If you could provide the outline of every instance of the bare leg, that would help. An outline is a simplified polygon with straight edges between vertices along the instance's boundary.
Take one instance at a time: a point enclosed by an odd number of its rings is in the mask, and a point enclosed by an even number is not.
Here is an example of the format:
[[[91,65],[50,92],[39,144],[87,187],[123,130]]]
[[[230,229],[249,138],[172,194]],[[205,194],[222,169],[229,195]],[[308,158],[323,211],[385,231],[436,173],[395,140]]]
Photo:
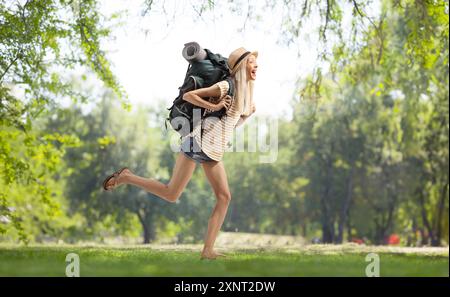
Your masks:
[[[177,157],[172,176],[168,184],[162,183],[154,179],[141,177],[133,174],[130,170],[123,171],[118,178],[118,184],[129,184],[137,186],[169,202],[176,202],[191,178],[196,166],[196,162],[186,157],[181,151]],[[113,182],[113,177],[107,185]]]
[[[217,201],[209,220],[208,225],[208,229],[205,238],[205,242],[202,254],[202,258],[212,259],[224,254],[217,253],[213,251],[214,242],[222,225],[228,209],[228,206],[231,200],[231,195],[228,184],[227,177],[223,163],[221,162],[211,162],[201,163],[207,178],[212,187],[216,197]]]

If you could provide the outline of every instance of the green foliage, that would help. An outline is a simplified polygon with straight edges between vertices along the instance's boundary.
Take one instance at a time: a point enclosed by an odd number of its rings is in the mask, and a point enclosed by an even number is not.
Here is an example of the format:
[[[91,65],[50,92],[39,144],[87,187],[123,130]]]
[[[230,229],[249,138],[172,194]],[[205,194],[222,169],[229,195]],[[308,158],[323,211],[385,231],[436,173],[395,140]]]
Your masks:
[[[444,214],[448,214],[448,19],[438,17],[448,13],[448,4],[438,3],[427,3],[418,7],[413,3],[402,4],[385,1],[382,8],[379,25],[366,35],[366,44],[357,52],[346,54],[342,47],[336,47],[333,68],[334,75],[328,79],[322,79],[320,100],[310,94],[296,105],[295,121],[298,131],[297,142],[299,146],[292,163],[297,169],[297,174],[310,180],[306,194],[309,199],[315,199],[314,208],[320,211],[323,238],[324,242],[342,242],[344,227],[348,230],[348,240],[354,236],[370,238],[372,242],[382,244],[389,233],[398,232],[405,237],[415,237],[416,232],[422,232],[423,242],[439,246],[442,237],[448,242],[448,230]],[[314,100],[317,110],[310,116],[307,105]],[[341,63],[342,59],[349,60],[348,64]],[[425,169],[433,167],[432,173]],[[411,238],[407,244],[413,244]],[[382,44],[377,43],[381,37]]]
[[[53,185],[61,168],[61,161],[66,147],[77,145],[77,136],[58,132],[47,134],[36,126],[41,118],[49,117],[49,109],[54,108],[63,97],[78,100],[89,100],[87,96],[79,92],[63,74],[78,66],[86,66],[94,71],[105,84],[120,96],[125,96],[112,73],[108,62],[99,46],[101,38],[108,34],[108,30],[101,27],[101,19],[97,9],[96,1],[72,1],[44,0],[40,1],[0,1],[0,162],[0,193],[2,200],[0,215],[6,221],[12,221],[13,229],[19,232],[20,238],[25,242],[26,235],[32,232],[27,227],[40,226],[36,222],[46,221],[39,214],[40,210],[49,215],[56,215],[61,211],[58,198]],[[31,201],[39,201],[33,209],[33,216],[23,209]],[[32,217],[34,222],[24,228],[22,222]],[[15,215],[10,211],[11,207],[16,209]],[[2,227],[2,233],[9,229]]]
[[[279,37],[288,45],[303,42],[302,30],[312,17],[318,16],[319,61],[328,62],[329,70],[322,69],[321,63],[307,77],[299,79],[296,95],[292,102],[293,120],[278,119],[279,131],[277,159],[275,163],[259,163],[262,153],[225,153],[224,161],[233,197],[223,230],[299,235],[309,238],[321,236],[325,243],[339,243],[362,237],[368,243],[382,244],[389,234],[400,233],[403,245],[448,245],[448,143],[449,125],[448,112],[448,1],[380,1],[380,15],[368,15],[371,2],[345,1],[314,2],[310,1],[265,1],[267,10],[281,4],[285,10]],[[176,153],[171,150],[169,140],[173,134],[162,132],[165,105],[152,110],[141,106],[132,111],[101,47],[101,41],[112,33],[105,25],[109,18],[102,15],[95,0],[72,1],[44,0],[40,1],[0,1],[0,240],[29,242],[94,240],[105,241],[111,236],[143,236],[146,243],[166,237],[179,242],[201,242],[206,231],[207,221],[215,202],[214,194],[201,169],[197,170],[178,203],[170,204],[153,195],[135,187],[122,187],[112,193],[103,193],[100,188],[103,177],[126,165],[137,174],[168,183],[174,166]],[[219,5],[215,0],[195,3],[193,9],[203,17]],[[95,75],[104,85],[94,91],[84,85]],[[230,1],[230,13],[240,13],[242,9],[238,1]],[[259,12],[250,10],[249,21],[261,20]],[[147,13],[157,4],[152,1],[144,1]],[[70,108],[62,108],[60,102],[73,100]],[[101,100],[93,100],[96,93],[101,93]],[[350,21],[346,19],[345,11],[351,11]]]

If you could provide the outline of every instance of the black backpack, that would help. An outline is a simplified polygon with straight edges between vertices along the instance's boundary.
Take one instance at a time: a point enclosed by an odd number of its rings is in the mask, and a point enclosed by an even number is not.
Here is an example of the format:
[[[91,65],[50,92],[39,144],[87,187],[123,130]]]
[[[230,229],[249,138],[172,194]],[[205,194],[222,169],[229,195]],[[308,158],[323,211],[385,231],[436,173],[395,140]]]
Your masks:
[[[175,99],[172,106],[168,108],[169,112],[168,118],[166,118],[165,124],[167,130],[167,121],[169,121],[173,129],[179,133],[183,137],[192,132],[193,128],[200,123],[193,123],[193,112],[194,108],[199,110],[200,114],[200,119],[213,116],[221,119],[226,113],[225,107],[218,111],[209,112],[204,108],[195,105],[183,99],[183,95],[187,92],[196,89],[208,87],[222,80],[227,80],[230,86],[227,94],[233,98],[235,91],[233,79],[230,76],[230,71],[227,63],[227,59],[219,54],[215,54],[205,48],[207,55],[204,60],[190,62],[188,67],[183,84],[179,89],[179,94]]]

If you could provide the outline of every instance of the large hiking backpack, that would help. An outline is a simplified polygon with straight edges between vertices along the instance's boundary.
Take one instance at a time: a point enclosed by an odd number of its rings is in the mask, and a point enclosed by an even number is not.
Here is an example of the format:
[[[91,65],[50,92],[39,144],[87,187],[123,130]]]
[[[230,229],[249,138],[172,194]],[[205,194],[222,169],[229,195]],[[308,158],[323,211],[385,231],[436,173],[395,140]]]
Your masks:
[[[219,54],[215,54],[207,49],[203,49],[206,53],[205,58],[201,60],[190,60],[183,84],[179,89],[179,93],[173,102],[172,106],[168,108],[169,112],[168,118],[166,118],[165,124],[167,129],[167,121],[169,121],[173,129],[179,133],[182,138],[190,133],[196,125],[201,124],[201,121],[194,123],[194,108],[200,120],[212,116],[220,118],[226,114],[225,107],[218,111],[209,112],[204,108],[195,105],[183,99],[183,95],[187,92],[196,89],[208,87],[222,80],[227,80],[230,86],[227,94],[233,98],[235,90],[233,80],[231,77],[226,58]],[[202,98],[207,100],[210,98]]]

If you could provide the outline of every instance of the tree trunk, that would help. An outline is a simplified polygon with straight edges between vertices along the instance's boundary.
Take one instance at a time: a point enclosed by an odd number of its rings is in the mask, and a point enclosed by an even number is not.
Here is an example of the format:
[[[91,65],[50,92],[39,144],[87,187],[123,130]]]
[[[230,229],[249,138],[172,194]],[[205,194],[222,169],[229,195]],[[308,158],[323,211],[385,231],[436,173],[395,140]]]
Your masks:
[[[303,222],[302,225],[302,236],[306,238],[307,234],[307,226],[306,222]]]
[[[423,228],[420,228],[419,231],[420,231],[421,239],[421,244],[422,246],[427,245],[428,245],[428,237],[425,233]]]
[[[418,189],[417,194],[418,192],[419,197],[419,201],[421,208],[421,213],[423,224],[424,225],[428,232],[427,236],[422,236],[422,244],[427,245],[428,243],[428,238],[433,238],[433,231],[427,216],[425,205],[425,201],[424,196],[422,189]],[[426,242],[425,240],[426,238]]]
[[[377,217],[375,220],[375,244],[378,245],[382,245],[384,242],[384,236],[382,231],[382,227],[383,223],[379,223]],[[381,220],[383,220],[382,218]]]
[[[396,203],[396,198],[391,196],[389,205],[388,212],[388,218],[387,218],[385,226],[383,226],[383,236],[386,236],[388,232],[391,228],[392,227],[394,214]]]
[[[388,199],[387,218],[385,218],[385,212],[383,208],[380,209],[381,220],[380,224],[377,224],[377,229],[376,242],[379,244],[384,244],[388,234],[388,232],[391,228],[393,223],[394,213],[395,209],[397,205],[397,193],[391,191],[392,187],[390,183],[391,179],[390,168],[384,165],[382,167],[382,172],[384,172],[384,184],[386,189],[385,191],[387,199]]]
[[[352,162],[350,170],[347,185],[347,194],[345,199],[344,204],[341,209],[339,222],[338,231],[338,235],[335,242],[341,244],[343,241],[344,227],[346,223],[347,222],[349,209],[352,198],[353,186],[353,177],[354,165]]]
[[[144,214],[142,214],[140,210],[138,210],[137,215],[141,224],[143,228],[143,235],[144,239],[143,242],[144,244],[148,244],[152,242],[156,238],[156,234],[153,219],[151,212],[143,210]]]
[[[322,225],[322,243],[333,243],[334,239],[334,224],[331,218],[331,213],[328,206],[328,201],[329,193],[331,188],[332,172],[332,168],[333,164],[332,164],[331,156],[326,162],[327,166],[326,171],[327,172],[325,186],[323,195],[321,197],[321,205],[322,219],[321,217]]]
[[[442,227],[442,218],[445,206],[445,199],[447,198],[448,188],[448,178],[447,181],[443,188],[442,188],[437,211],[438,212],[435,225],[436,225],[436,230],[435,235],[432,239],[431,244],[433,246],[439,246],[441,245]]]
[[[148,226],[147,227],[144,223],[143,228],[143,238],[144,236],[143,244],[149,244],[150,242],[150,232]]]

